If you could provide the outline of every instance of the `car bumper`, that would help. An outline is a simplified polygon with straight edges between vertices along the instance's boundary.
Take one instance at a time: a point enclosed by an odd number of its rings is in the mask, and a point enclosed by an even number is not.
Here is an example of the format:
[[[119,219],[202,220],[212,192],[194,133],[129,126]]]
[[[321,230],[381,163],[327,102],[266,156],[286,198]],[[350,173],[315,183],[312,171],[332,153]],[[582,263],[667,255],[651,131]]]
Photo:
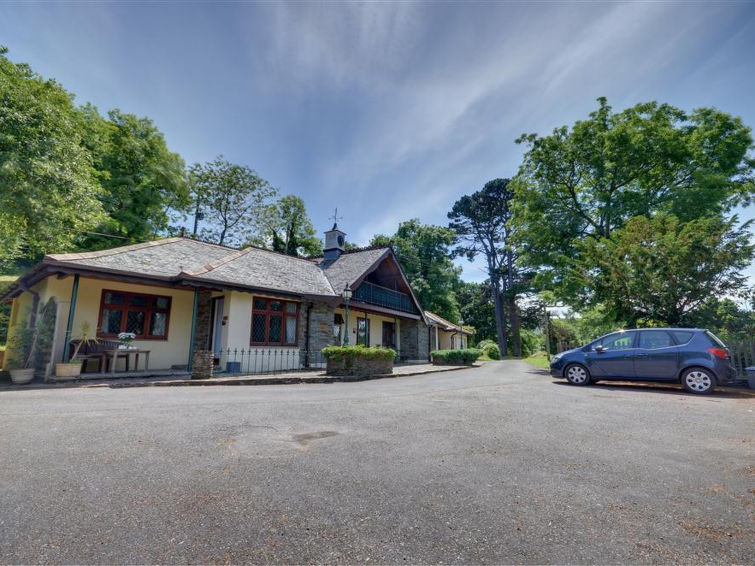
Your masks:
[[[562,368],[551,367],[550,370],[550,375],[554,377],[559,377],[559,378],[563,377],[563,373]]]

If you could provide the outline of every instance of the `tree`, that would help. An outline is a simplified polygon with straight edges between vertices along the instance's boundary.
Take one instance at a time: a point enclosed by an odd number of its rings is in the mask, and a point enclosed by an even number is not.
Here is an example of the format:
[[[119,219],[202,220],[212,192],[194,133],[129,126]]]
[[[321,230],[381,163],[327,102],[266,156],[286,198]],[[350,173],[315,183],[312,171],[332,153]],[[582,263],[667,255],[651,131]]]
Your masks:
[[[605,304],[617,318],[625,318],[631,325],[640,322],[679,325],[689,313],[693,312],[707,301],[736,292],[744,287],[746,279],[740,272],[755,258],[755,247],[750,241],[748,223],[738,228],[736,218],[725,220],[721,216],[703,217],[684,223],[673,215],[659,214],[650,218],[640,216],[630,219],[623,228],[615,230],[610,238],[587,239],[582,247],[576,271],[583,284],[591,290],[589,300]]]
[[[95,231],[120,237],[125,243],[147,241],[167,229],[169,220],[168,210],[186,208],[189,200],[184,163],[180,156],[168,150],[164,137],[151,120],[124,113],[117,109],[109,111],[107,119],[102,118],[95,107],[88,105],[82,109],[86,117],[89,131],[84,143],[92,153],[104,191],[101,196],[102,206],[109,217]],[[82,245],[87,249],[109,247],[113,245],[113,239],[93,235]]]
[[[456,298],[464,325],[475,327],[475,339],[477,343],[483,340],[491,339],[497,341],[497,333],[495,309],[490,282],[486,281],[481,283],[461,282],[456,289]]]
[[[285,195],[268,208],[264,224],[263,234],[256,240],[274,250],[294,256],[316,256],[322,254],[322,242],[316,235],[316,231],[311,221],[307,215],[304,200],[294,195]]]
[[[190,171],[192,182],[192,207],[204,214],[204,219],[209,226],[202,231],[203,237],[219,244],[239,245],[248,241],[259,232],[269,201],[277,192],[270,184],[249,167],[231,163],[219,155],[215,160],[202,165],[198,164],[193,165]]]
[[[454,233],[446,227],[421,224],[418,218],[399,223],[398,231],[392,236],[378,235],[372,238],[370,245],[391,245],[411,285],[412,289],[423,307],[453,322],[459,320],[459,309],[456,300],[454,290],[460,279],[460,269],[455,267],[451,259],[450,247],[454,241]]]
[[[514,182],[516,194],[515,220],[525,262],[539,270],[538,279],[542,286],[551,286],[559,290],[562,298],[571,302],[583,291],[576,281],[568,279],[568,267],[579,256],[581,240],[609,238],[631,218],[658,213],[672,214],[683,222],[706,216],[725,214],[736,205],[749,203],[753,198],[755,161],[747,155],[753,142],[750,130],[737,118],[711,108],[698,109],[688,113],[666,104],[643,103],[615,114],[604,98],[599,98],[599,107],[588,119],[555,129],[550,136],[523,135],[517,141],[529,147]]]
[[[99,199],[101,189],[91,157],[83,145],[83,138],[86,131],[81,113],[74,106],[73,97],[54,81],[43,79],[24,64],[15,64],[6,57],[7,49],[0,47],[0,238],[0,264],[12,262],[22,257],[35,259],[47,252],[71,250],[81,234],[97,225],[104,215]]]
[[[481,190],[469,195],[465,195],[455,202],[448,216],[450,220],[449,227],[457,234],[457,245],[454,252],[457,256],[464,256],[471,261],[480,254],[484,256],[494,299],[498,345],[502,353],[508,352],[508,328],[510,323],[514,336],[513,348],[515,356],[520,357],[519,327],[516,303],[516,297],[522,290],[522,278],[516,264],[518,253],[513,244],[511,220],[512,216],[511,202],[514,196],[509,179],[494,179],[485,184]],[[509,305],[509,317],[505,314],[504,301]]]

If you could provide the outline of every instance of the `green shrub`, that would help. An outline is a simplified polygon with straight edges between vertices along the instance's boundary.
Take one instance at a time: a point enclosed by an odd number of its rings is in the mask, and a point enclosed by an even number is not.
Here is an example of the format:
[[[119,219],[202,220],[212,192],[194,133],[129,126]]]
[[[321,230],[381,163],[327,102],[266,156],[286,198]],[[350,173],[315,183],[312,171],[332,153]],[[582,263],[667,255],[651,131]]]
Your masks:
[[[493,360],[499,360],[501,356],[500,353],[500,349],[498,345],[494,343],[490,343],[481,348],[482,354]]]
[[[545,342],[543,334],[533,330],[523,329],[520,331],[521,347],[521,357],[526,358],[539,351],[544,350]]]
[[[468,349],[444,350],[439,350],[431,352],[433,363],[437,365],[471,365],[477,360],[482,353],[481,350],[474,348]]]
[[[393,360],[396,356],[396,351],[390,348],[372,347],[366,347],[362,345],[349,345],[347,346],[330,346],[323,348],[322,352],[325,358],[329,360],[339,361],[341,360],[359,358],[367,360]]]

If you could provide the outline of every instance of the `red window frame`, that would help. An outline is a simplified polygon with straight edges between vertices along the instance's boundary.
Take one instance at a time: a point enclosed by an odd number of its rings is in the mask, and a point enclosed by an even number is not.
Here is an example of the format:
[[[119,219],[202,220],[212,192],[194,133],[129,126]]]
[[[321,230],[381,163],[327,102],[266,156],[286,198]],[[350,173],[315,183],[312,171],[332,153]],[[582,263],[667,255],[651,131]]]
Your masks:
[[[144,293],[124,291],[112,289],[102,289],[97,328],[97,338],[117,338],[119,333],[126,331],[126,327],[128,316],[128,312],[145,312],[144,333],[136,335],[135,339],[142,340],[155,340],[164,341],[168,340],[169,333],[170,315],[172,304],[172,296],[167,296]],[[121,326],[119,332],[115,333],[101,333],[103,312],[104,310],[115,311],[121,311]],[[149,334],[151,319],[153,313],[166,313],[165,336],[155,336]],[[107,293],[113,293],[125,296],[124,305],[105,304],[105,297]],[[130,306],[130,298],[134,296],[146,297],[146,306],[142,307]],[[162,309],[154,307],[155,299],[168,299],[168,309]]]
[[[300,304],[297,302],[265,297],[252,297],[252,319],[250,331],[250,346],[298,346],[299,328],[299,316]],[[270,326],[270,322],[271,316],[281,316],[281,341],[274,342],[269,340]],[[254,319],[255,315],[261,315],[265,316],[265,341],[254,341]],[[296,322],[295,337],[294,342],[286,342],[286,318],[295,318]],[[281,310],[273,310],[271,307],[272,302],[276,302],[281,303]],[[287,310],[287,305],[296,305],[295,313],[289,313]],[[266,307],[263,309],[256,306],[256,301],[265,301]]]

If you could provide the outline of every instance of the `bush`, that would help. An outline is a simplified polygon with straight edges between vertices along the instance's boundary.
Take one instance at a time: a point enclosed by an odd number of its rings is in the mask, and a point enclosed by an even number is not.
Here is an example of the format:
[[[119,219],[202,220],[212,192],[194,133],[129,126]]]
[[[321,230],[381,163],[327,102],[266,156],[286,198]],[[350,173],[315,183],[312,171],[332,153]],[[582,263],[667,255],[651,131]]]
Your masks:
[[[396,356],[396,351],[390,348],[370,347],[366,347],[362,345],[349,345],[347,346],[330,346],[323,348],[322,353],[326,359],[336,361],[358,358],[366,360],[393,360]]]
[[[498,345],[494,343],[490,343],[481,348],[482,354],[493,360],[498,360],[501,358],[500,349]]]
[[[482,353],[480,349],[471,348],[469,349],[443,350],[439,350],[431,352],[433,363],[436,365],[472,365],[479,357]]]
[[[544,349],[545,341],[542,333],[531,330],[523,329],[520,331],[521,347],[521,354],[523,358],[527,358],[533,354]]]

